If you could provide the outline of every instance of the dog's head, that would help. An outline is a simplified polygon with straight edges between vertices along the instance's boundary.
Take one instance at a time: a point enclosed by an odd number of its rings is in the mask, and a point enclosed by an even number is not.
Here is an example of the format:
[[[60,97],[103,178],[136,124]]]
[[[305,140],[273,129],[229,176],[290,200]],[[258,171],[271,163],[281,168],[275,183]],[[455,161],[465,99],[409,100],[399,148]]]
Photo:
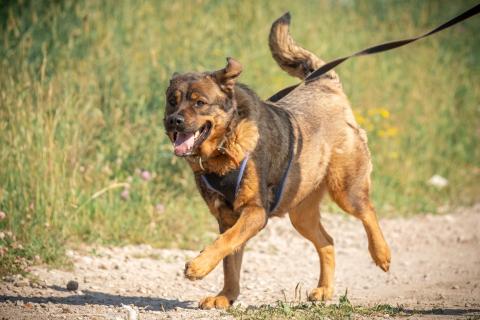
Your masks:
[[[177,74],[173,75],[166,93],[166,104],[164,122],[166,132],[173,144],[175,156],[201,155],[208,156],[217,146],[218,140],[222,138],[226,131],[235,112],[236,104],[234,97],[234,91],[235,81],[242,71],[242,66],[232,58],[227,58],[227,67],[214,72]]]

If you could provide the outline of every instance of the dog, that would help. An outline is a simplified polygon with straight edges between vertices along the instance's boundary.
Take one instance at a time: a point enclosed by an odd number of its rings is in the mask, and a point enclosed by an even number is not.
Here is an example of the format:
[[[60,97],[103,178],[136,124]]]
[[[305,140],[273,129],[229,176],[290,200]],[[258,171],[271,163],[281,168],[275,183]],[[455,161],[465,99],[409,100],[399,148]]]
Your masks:
[[[186,264],[184,274],[190,280],[202,279],[223,260],[224,287],[216,296],[208,296],[200,301],[199,308],[229,308],[238,297],[240,290],[239,282],[243,251],[247,241],[263,229],[270,217],[288,215],[294,228],[314,245],[320,260],[320,278],[317,286],[308,295],[310,301],[330,300],[333,294],[335,261],[333,240],[321,224],[319,204],[326,192],[346,212],[361,220],[368,238],[368,248],[374,263],[387,272],[391,261],[391,254],[378,223],[375,210],[369,198],[372,165],[365,132],[356,122],[349,102],[343,91],[338,75],[333,70],[312,82],[304,83],[277,101],[262,101],[249,87],[236,82],[242,71],[242,64],[231,58],[227,58],[227,65],[222,69],[211,72],[196,72],[173,75],[167,88],[164,124],[168,136],[172,142],[175,155],[184,158],[192,169],[198,190],[218,223],[220,235],[195,258]],[[270,31],[269,44],[273,57],[281,68],[291,75],[302,79],[325,63],[320,58],[295,43],[289,32],[290,17],[288,13],[274,21]]]

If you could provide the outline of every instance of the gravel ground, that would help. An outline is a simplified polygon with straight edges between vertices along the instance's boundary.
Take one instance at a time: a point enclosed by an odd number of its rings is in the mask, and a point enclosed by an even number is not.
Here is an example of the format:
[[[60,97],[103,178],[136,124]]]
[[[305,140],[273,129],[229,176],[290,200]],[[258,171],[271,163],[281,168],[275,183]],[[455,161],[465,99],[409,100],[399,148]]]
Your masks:
[[[381,221],[382,228],[392,250],[392,263],[390,272],[384,273],[371,262],[367,247],[367,240],[360,222],[345,215],[323,215],[324,226],[335,239],[337,260],[335,302],[348,288],[348,295],[353,304],[372,305],[380,303],[400,304],[409,309],[425,310],[413,318],[446,318],[467,317],[480,318],[480,205],[439,216],[426,215],[409,218],[385,219]],[[139,314],[139,319],[207,319],[232,317],[223,311],[203,311],[196,308],[198,300],[204,296],[215,294],[221,286],[223,275],[220,265],[202,281],[191,282],[182,277],[185,262],[195,256],[198,252],[173,249],[153,249],[149,245],[122,247],[107,247],[67,252],[74,262],[73,271],[51,270],[44,266],[33,267],[34,281],[16,276],[6,278],[0,285],[0,316],[5,319],[128,319],[129,307]],[[313,246],[296,233],[287,218],[271,219],[267,227],[247,245],[242,272],[242,292],[237,303],[244,306],[274,303],[278,300],[306,300],[305,292],[316,285],[318,274],[318,258]],[[68,291],[66,287],[70,280],[78,281],[78,291]],[[298,284],[302,295],[295,296],[295,288]],[[443,315],[431,312],[437,308],[443,309]]]

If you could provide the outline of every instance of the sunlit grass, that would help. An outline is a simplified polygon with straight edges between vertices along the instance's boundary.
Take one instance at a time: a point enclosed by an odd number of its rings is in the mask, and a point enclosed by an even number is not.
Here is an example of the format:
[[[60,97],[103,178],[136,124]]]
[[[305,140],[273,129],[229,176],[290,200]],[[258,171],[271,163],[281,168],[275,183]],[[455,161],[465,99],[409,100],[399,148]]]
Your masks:
[[[249,1],[146,1],[81,1],[8,3],[0,8],[0,208],[7,216],[0,224],[0,229],[16,236],[14,244],[22,244],[24,249],[11,249],[12,242],[1,244],[15,255],[33,257],[38,254],[46,262],[59,261],[65,244],[73,245],[79,242],[124,244],[149,242],[154,245],[199,248],[217,227],[196,191],[190,172],[184,162],[173,157],[162,126],[164,92],[173,71],[212,70],[223,66],[225,56],[233,56],[244,64],[241,80],[265,98],[297,80],[290,78],[275,65],[268,50],[267,37],[271,22],[288,9],[293,15],[292,33],[298,41],[327,60],[379,42],[419,34],[473,5],[473,1],[368,1],[294,1],[261,2]],[[338,70],[358,120],[367,129],[374,163],[373,196],[380,215],[434,212],[446,205],[470,204],[478,199],[480,171],[479,129],[480,125],[480,60],[479,17],[418,43],[386,54],[349,61]],[[449,186],[438,190],[425,182],[436,173],[448,179]]]
[[[405,310],[400,306],[395,307],[387,304],[378,305],[369,307],[352,305],[349,300],[346,293],[341,296],[338,303],[333,304],[302,302],[286,302],[280,301],[275,305],[264,305],[257,307],[242,308],[236,307],[229,309],[228,312],[236,318],[247,320],[270,319],[300,319],[304,320],[309,319],[337,319],[368,318],[387,318],[393,316],[405,316],[415,314],[414,310]]]

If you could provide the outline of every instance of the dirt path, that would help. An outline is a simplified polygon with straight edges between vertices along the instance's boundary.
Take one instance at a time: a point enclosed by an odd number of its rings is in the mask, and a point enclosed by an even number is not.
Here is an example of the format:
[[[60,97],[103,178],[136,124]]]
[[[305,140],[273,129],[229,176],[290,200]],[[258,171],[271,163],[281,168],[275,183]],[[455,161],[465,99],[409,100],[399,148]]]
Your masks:
[[[360,222],[343,215],[324,215],[323,221],[336,242],[337,266],[335,303],[348,287],[348,295],[353,304],[372,305],[378,303],[401,304],[409,308],[427,310],[442,307],[446,318],[476,314],[480,316],[480,205],[448,215],[438,216],[419,216],[408,219],[385,219],[380,222],[392,249],[393,261],[390,273],[384,273],[372,263],[367,250],[366,238]],[[40,280],[40,285],[16,278],[0,283],[0,317],[11,319],[127,319],[128,309],[121,305],[131,305],[140,312],[140,319],[159,319],[231,317],[224,312],[196,310],[197,301],[205,295],[215,294],[220,287],[223,277],[220,265],[202,281],[191,282],[183,278],[183,268],[186,261],[196,255],[194,251],[153,249],[147,245],[119,248],[98,248],[95,255],[83,255],[77,252],[69,252],[75,264],[74,271],[68,272],[37,267],[32,271]],[[318,274],[317,255],[312,246],[294,231],[287,218],[271,220],[266,229],[247,245],[242,273],[242,292],[238,303],[245,306],[273,303],[278,300],[293,300],[296,286],[300,282],[303,300],[306,290],[316,285]],[[79,284],[79,291],[68,291],[64,288],[69,280],[76,280]],[[421,317],[432,317],[428,314]]]

